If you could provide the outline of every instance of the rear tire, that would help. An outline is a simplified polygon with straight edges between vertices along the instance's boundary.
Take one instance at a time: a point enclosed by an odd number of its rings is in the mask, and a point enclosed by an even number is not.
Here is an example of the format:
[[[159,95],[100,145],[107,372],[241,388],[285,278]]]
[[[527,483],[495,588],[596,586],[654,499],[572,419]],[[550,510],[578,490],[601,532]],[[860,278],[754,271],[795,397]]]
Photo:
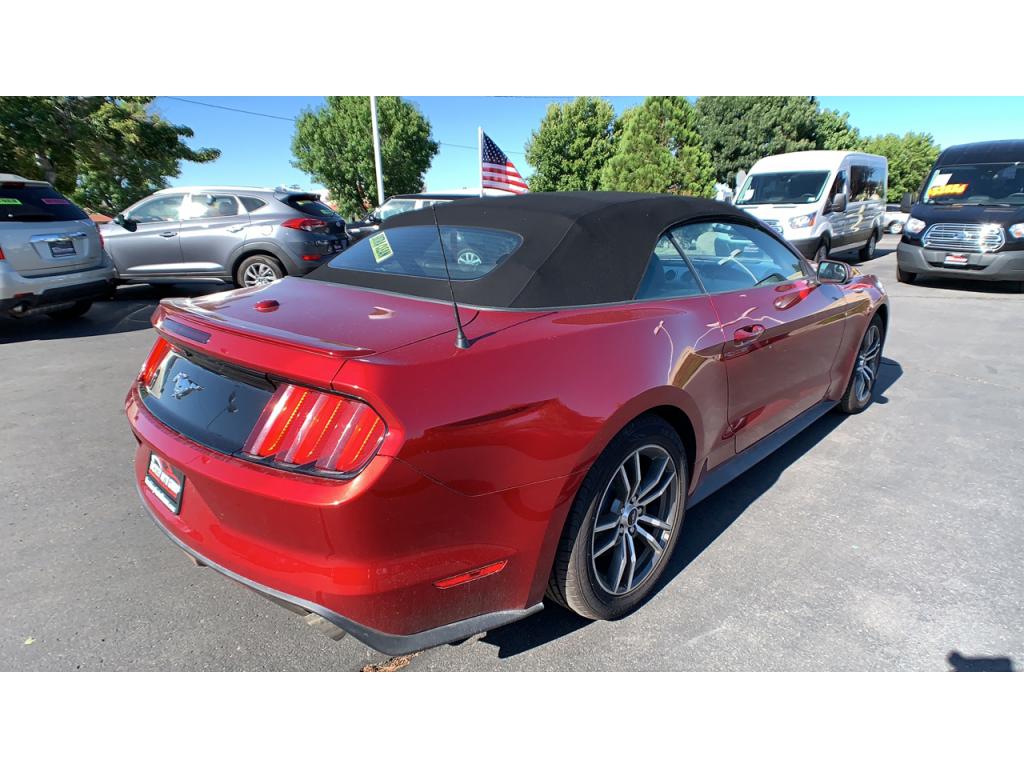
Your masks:
[[[267,285],[282,278],[285,274],[283,268],[278,260],[271,256],[263,254],[255,254],[243,260],[239,265],[235,275],[235,283],[237,287],[250,287]]]
[[[909,284],[914,283],[917,278],[917,274],[904,271],[903,269],[898,266],[896,274],[898,282]]]
[[[52,320],[63,321],[75,319],[84,315],[91,307],[93,302],[90,300],[82,300],[67,308],[53,311],[46,313]]]
[[[630,423],[609,444],[590,469],[573,502],[558,547],[548,589],[548,597],[585,618],[606,620],[618,618],[637,608],[654,590],[674,551],[683,521],[687,483],[687,454],[677,431],[661,418],[649,414]]]
[[[884,325],[877,313],[871,320],[866,330],[856,356],[848,385],[839,405],[840,410],[848,414],[855,414],[864,411],[872,400],[873,392],[881,362],[882,349],[884,342]]]

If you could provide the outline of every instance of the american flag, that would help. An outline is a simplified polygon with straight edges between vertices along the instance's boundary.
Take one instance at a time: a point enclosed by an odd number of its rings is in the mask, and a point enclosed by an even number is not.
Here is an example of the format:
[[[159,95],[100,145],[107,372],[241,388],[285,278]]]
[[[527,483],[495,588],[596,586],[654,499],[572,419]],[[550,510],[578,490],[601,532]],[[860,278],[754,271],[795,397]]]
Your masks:
[[[486,134],[481,132],[481,182],[483,188],[496,189],[521,194],[528,192],[528,186],[513,164],[504,153]]]

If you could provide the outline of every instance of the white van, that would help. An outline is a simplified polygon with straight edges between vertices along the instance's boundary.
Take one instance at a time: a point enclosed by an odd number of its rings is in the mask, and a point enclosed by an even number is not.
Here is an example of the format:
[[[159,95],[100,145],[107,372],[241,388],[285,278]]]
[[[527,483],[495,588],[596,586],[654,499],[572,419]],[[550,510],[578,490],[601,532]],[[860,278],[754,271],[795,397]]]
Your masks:
[[[885,157],[854,152],[834,151],[805,151],[772,156],[759,160],[750,171],[736,198],[736,205],[761,219],[809,258],[819,261],[831,255],[859,250],[860,259],[870,259],[881,236],[886,205],[888,165]]]

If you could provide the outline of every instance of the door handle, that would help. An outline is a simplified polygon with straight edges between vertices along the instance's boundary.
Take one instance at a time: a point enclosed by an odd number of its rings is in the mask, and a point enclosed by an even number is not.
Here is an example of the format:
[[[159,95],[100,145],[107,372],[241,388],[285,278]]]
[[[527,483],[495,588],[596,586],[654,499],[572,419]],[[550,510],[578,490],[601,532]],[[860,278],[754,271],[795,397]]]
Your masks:
[[[737,329],[734,333],[734,341],[738,344],[748,344],[755,341],[763,335],[766,329],[763,325],[757,324],[752,325]]]
[[[234,225],[227,227],[227,231],[232,233],[236,233],[241,231],[244,229],[244,225]]]
[[[173,231],[166,231],[160,233],[161,238],[162,237],[167,238],[173,237],[177,235],[177,233]]]

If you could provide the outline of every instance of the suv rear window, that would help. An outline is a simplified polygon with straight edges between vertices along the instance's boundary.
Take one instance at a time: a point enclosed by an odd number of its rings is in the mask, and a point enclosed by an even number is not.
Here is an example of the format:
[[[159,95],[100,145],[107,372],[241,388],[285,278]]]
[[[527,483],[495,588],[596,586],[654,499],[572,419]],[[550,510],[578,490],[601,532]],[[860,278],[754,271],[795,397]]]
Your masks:
[[[291,197],[284,199],[285,204],[305,214],[316,216],[323,218],[336,218],[339,214],[324,203],[318,199],[306,197]]]
[[[72,203],[50,186],[26,185],[18,182],[7,182],[0,185],[0,222],[7,221],[67,221],[88,219],[88,215],[80,208]]]
[[[430,225],[402,227],[384,230],[361,240],[329,262],[325,268],[351,270],[415,277],[446,279],[446,272],[436,228]],[[474,280],[490,272],[519,248],[523,241],[520,235],[505,231],[469,227],[441,226],[441,232],[445,247],[444,254],[453,280]]]

